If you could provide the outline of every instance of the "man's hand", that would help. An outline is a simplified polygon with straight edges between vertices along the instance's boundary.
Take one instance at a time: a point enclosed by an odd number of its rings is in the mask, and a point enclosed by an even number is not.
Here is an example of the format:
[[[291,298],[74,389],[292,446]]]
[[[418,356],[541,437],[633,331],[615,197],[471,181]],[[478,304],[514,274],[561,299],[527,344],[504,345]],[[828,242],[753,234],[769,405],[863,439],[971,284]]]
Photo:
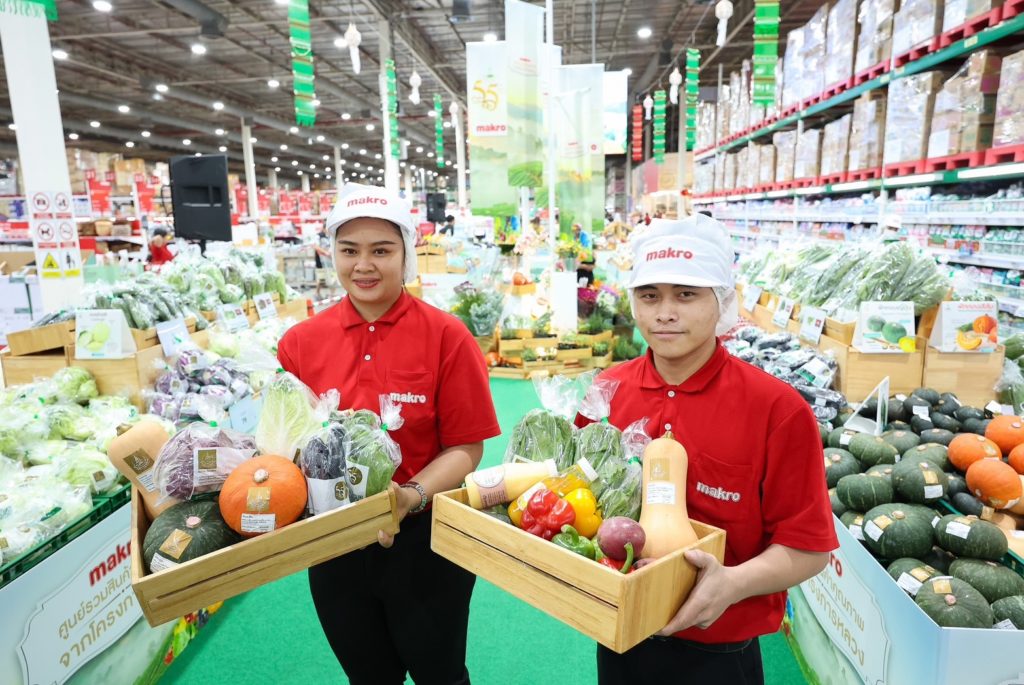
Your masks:
[[[419,506],[421,499],[417,491],[410,487],[408,488],[398,486],[396,483],[392,482],[392,485],[397,488],[397,506],[399,522],[401,522],[408,514],[411,509]],[[385,548],[393,547],[395,536],[387,534],[382,530],[378,530],[378,541],[381,546]]]
[[[704,630],[720,617],[725,610],[741,598],[740,592],[730,568],[722,566],[715,557],[700,550],[692,550],[685,553],[685,558],[699,570],[695,585],[686,601],[669,623],[657,635],[668,636],[696,625]]]

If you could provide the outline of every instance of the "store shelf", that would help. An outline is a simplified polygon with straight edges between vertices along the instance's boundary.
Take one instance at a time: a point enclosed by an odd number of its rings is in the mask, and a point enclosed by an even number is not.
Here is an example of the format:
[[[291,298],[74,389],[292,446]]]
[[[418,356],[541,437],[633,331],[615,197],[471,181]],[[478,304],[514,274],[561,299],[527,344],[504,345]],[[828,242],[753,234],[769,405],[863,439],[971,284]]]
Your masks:
[[[796,124],[800,120],[817,115],[853,100],[866,92],[887,86],[892,80],[913,75],[925,71],[945,62],[965,56],[983,47],[1024,30],[1024,13],[1010,19],[905,65],[827,99],[821,101],[773,123],[756,129],[729,142],[704,151],[693,158],[697,162],[713,157],[716,153],[730,151],[757,139]]]
[[[1024,256],[995,254],[982,252],[969,255],[963,255],[956,250],[937,248],[926,248],[937,257],[943,258],[947,261],[959,264],[971,265],[980,267],[1012,269],[1024,269]]]
[[[79,236],[82,237],[88,237],[100,242],[121,242],[130,243],[138,245],[146,245],[146,239],[138,236]]]

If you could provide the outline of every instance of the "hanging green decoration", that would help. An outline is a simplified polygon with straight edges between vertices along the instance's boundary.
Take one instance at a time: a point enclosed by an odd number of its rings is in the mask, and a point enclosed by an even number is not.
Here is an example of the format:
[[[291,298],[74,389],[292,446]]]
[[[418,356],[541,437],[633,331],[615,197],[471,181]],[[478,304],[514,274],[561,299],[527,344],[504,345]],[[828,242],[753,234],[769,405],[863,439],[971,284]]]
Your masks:
[[[435,128],[436,148],[435,152],[437,168],[443,169],[445,165],[444,160],[443,112],[442,99],[439,94],[435,94],[433,99],[435,115]]]
[[[38,16],[39,7],[29,7],[31,6],[41,6],[42,10],[49,21],[56,21],[58,18],[56,0],[9,0],[5,4],[7,5],[6,12],[12,14],[20,14],[26,16]]]
[[[667,95],[665,90],[659,90],[654,93],[653,124],[653,154],[655,163],[659,165],[663,163],[664,159],[666,143],[666,109]]]
[[[699,87],[700,52],[696,49],[688,48],[686,52],[686,66],[685,97],[686,107],[685,148],[688,152],[693,150],[696,142],[696,129]]]
[[[395,159],[399,159],[401,149],[399,137],[398,124],[397,87],[397,80],[394,61],[389,59],[385,64],[385,71],[387,98],[387,103],[390,151],[390,155]]]
[[[752,82],[752,97],[754,105],[772,106],[775,102],[776,86],[776,66],[778,59],[778,30],[780,17],[778,0],[755,0],[753,69]]]
[[[308,0],[290,0],[288,14],[293,72],[293,88],[295,105],[296,123],[302,126],[312,127],[315,123],[316,109],[313,103],[315,98],[313,57],[312,52]]]

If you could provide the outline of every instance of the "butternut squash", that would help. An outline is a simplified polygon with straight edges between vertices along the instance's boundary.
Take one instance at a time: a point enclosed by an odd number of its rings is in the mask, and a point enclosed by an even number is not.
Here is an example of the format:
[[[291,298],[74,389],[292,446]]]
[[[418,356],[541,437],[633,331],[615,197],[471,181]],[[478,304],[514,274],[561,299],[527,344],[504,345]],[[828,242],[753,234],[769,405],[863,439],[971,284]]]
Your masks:
[[[1020,556],[1024,556],[1024,531],[1011,531],[1003,529],[1002,531],[1007,539],[1008,545],[1008,549]]]
[[[108,451],[108,457],[113,465],[124,475],[139,492],[151,522],[165,510],[178,503],[177,499],[169,498],[158,504],[161,499],[161,494],[154,482],[153,470],[157,456],[170,437],[162,425],[155,421],[143,419],[131,427],[121,425],[118,429],[118,436],[111,441]]]
[[[688,461],[686,450],[670,433],[652,441],[643,451],[643,499],[639,521],[646,535],[646,542],[640,558],[659,558],[696,542],[698,537],[689,521],[686,502],[687,469]]]
[[[1016,514],[1024,515],[1024,498],[1021,498],[1017,503],[1007,509],[1010,512]],[[1019,476],[1021,483],[1023,489],[1024,487],[1024,474]]]

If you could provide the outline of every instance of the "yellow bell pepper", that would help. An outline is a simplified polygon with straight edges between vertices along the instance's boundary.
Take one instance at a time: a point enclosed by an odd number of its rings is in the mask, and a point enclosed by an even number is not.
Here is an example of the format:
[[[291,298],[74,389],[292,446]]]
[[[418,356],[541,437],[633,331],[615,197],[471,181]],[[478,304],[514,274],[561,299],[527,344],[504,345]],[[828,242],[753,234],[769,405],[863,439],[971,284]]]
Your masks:
[[[580,536],[591,538],[596,534],[602,522],[602,517],[598,510],[596,498],[589,488],[578,488],[566,494],[565,499],[574,510],[576,517],[574,525]]]
[[[518,498],[510,502],[507,508],[507,511],[509,518],[513,525],[521,528],[521,522],[523,511],[519,505]]]

